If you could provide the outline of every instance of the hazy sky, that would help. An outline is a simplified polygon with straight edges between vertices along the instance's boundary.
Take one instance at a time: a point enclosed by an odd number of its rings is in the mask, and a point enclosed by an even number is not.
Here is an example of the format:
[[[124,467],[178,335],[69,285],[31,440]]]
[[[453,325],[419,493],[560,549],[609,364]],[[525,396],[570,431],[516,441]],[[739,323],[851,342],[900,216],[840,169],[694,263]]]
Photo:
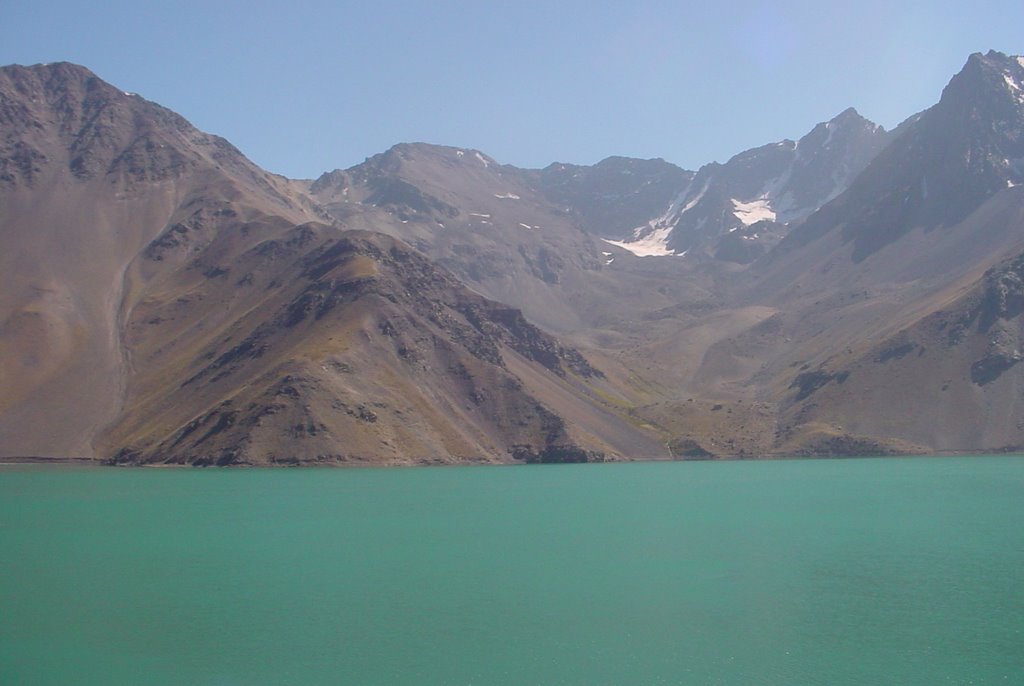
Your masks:
[[[207,0],[195,2],[0,0],[0,64],[70,61],[86,65],[104,79],[179,112],[203,130],[225,136],[258,164],[291,177],[313,177],[328,169],[351,166],[397,142],[420,141],[478,148],[504,163],[535,168],[556,161],[590,164],[610,155],[663,158],[690,169],[781,138],[795,138],[849,106],[888,128],[938,100],[942,88],[972,52],[995,49],[1012,54],[1024,53],[1024,1],[930,2],[758,2],[747,0],[702,3],[625,1],[416,2],[295,0],[286,2]]]

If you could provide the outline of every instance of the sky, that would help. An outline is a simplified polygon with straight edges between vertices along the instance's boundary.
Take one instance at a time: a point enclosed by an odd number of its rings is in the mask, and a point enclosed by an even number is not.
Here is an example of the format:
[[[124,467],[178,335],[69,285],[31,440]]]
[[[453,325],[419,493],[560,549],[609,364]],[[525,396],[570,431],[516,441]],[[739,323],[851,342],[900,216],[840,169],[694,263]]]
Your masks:
[[[590,165],[610,155],[665,159],[690,170],[766,143],[800,136],[850,106],[887,129],[937,101],[944,86],[972,52],[994,49],[1011,54],[1024,54],[1024,2],[999,0],[912,2],[763,2],[740,0],[706,3],[589,0],[504,2],[295,0],[291,2],[208,0],[193,2],[0,0],[0,64],[71,61],[88,67],[106,81],[177,111],[202,130],[224,136],[265,169],[295,178],[313,178],[328,170],[349,167],[400,142],[425,142],[479,149],[501,162],[535,169],[556,161]]]

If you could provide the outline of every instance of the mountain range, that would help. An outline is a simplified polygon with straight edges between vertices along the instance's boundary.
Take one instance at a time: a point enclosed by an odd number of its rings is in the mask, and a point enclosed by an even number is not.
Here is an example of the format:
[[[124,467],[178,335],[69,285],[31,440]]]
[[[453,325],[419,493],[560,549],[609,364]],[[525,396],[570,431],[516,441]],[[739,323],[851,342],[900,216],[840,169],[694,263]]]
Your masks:
[[[224,139],[201,132],[172,111],[106,83],[83,67],[65,63],[0,68],[0,366],[0,457],[83,457],[126,464],[385,464],[475,462],[576,462],[623,459],[1006,451],[1024,448],[1024,201],[1024,59],[990,51],[971,55],[934,104],[888,132],[849,108],[796,140],[776,141],[693,171],[662,161],[612,157],[592,166],[555,163],[543,169],[518,169],[471,149],[409,142],[315,179],[288,179],[262,170]]]

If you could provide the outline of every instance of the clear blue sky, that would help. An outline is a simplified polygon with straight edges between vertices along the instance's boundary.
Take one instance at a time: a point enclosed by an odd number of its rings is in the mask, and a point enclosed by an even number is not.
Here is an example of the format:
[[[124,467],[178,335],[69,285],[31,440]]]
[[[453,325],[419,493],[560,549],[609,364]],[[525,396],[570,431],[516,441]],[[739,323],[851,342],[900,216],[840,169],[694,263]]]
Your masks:
[[[795,138],[849,106],[888,128],[937,100],[942,88],[973,51],[1024,52],[1024,1],[934,2],[759,2],[744,0],[706,3],[621,1],[418,2],[297,0],[290,2],[206,0],[198,2],[0,0],[0,64],[69,61],[83,64],[123,90],[137,92],[184,115],[203,130],[225,136],[257,163],[275,172],[302,178],[356,163],[401,141],[421,141],[478,148],[504,163],[536,168],[555,161],[591,164],[611,154],[663,158],[690,169],[781,138]]]

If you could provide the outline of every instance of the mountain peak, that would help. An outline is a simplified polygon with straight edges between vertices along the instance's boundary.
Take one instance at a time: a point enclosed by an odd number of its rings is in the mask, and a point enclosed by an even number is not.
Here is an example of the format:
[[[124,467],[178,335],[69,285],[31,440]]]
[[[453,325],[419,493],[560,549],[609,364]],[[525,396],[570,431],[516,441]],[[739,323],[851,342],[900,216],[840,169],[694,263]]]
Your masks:
[[[63,61],[48,63],[39,63],[31,65],[12,64],[0,67],[0,72],[14,73],[15,72],[25,72],[41,74],[49,74],[71,76],[76,76],[80,78],[89,78],[97,76],[92,71],[85,67],[75,63]]]
[[[882,127],[863,116],[853,107],[848,107],[828,121],[824,123],[826,128],[841,127],[867,128],[873,131],[882,130]]]
[[[86,89],[98,87],[108,89],[112,94],[117,90],[104,82],[87,68],[70,62],[57,62],[25,66],[16,64],[0,67],[0,92],[6,91],[10,97],[21,97],[36,98],[48,94],[62,94],[72,91],[82,91]]]
[[[350,171],[369,165],[379,170],[395,174],[407,164],[413,162],[435,162],[440,161],[447,164],[455,162],[460,162],[485,169],[502,166],[489,156],[471,148],[463,148],[419,142],[397,143],[385,151],[368,158],[362,164],[354,166]]]
[[[854,119],[864,119],[854,107],[848,107],[834,117],[829,121],[838,122]]]
[[[991,49],[983,54],[980,52],[972,53],[968,58],[968,64],[973,61],[991,65],[1003,65],[1020,59],[1015,56],[1010,55]]]
[[[979,52],[971,54],[961,71],[953,77],[942,93],[940,104],[970,103],[973,107],[986,102],[996,107],[1005,106],[1008,95],[1010,104],[1024,105],[1024,57],[1009,55],[993,50],[983,54]]]

